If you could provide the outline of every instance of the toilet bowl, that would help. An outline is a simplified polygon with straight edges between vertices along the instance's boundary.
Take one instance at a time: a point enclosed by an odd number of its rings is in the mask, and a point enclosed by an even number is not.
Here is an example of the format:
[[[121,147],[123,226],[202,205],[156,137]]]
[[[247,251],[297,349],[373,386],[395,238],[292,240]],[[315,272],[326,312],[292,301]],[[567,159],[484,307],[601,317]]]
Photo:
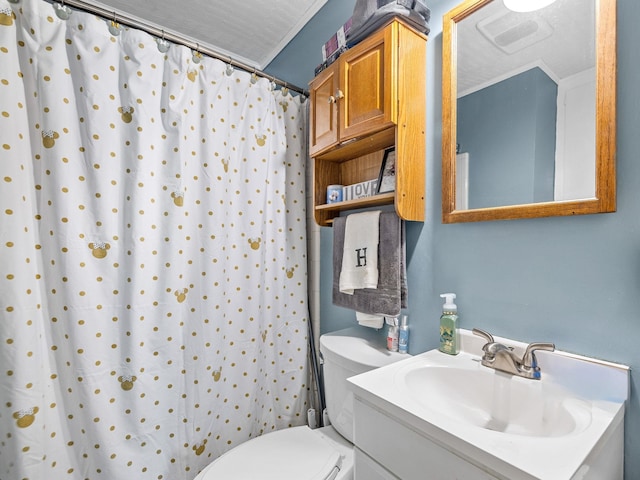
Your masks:
[[[353,479],[353,449],[352,396],[346,378],[407,358],[406,354],[387,351],[382,337],[374,330],[364,327],[354,327],[323,335],[320,339],[320,351],[324,361],[323,367],[327,410],[331,425],[315,429],[304,426],[293,427],[266,434],[248,441],[225,453],[201,471],[195,480],[347,480]]]

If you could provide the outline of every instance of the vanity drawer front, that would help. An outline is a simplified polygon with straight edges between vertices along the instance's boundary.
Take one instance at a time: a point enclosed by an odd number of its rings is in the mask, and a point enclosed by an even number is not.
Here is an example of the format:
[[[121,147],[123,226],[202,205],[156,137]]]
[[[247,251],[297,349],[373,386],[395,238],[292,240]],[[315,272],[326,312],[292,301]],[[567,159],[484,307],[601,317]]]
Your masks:
[[[411,429],[388,416],[355,396],[354,401],[354,442],[356,446],[400,479],[405,480],[424,480],[425,478],[443,480],[498,480],[496,477],[471,464]],[[387,477],[375,477],[371,478],[387,479]]]
[[[400,478],[392,474],[387,470],[381,466],[371,458],[356,447],[354,450],[354,474],[355,472],[354,480],[401,480]]]

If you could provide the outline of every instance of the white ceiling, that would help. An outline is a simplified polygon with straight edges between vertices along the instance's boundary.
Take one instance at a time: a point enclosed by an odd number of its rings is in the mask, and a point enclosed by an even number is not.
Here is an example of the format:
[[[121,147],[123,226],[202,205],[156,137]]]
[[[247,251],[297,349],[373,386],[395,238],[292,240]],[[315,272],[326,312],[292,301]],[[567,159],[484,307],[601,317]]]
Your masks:
[[[507,10],[501,0],[495,0],[458,23],[457,28],[458,96],[463,96],[538,65],[556,82],[572,75],[595,67],[595,0],[558,0],[550,6],[531,13],[514,13]],[[494,32],[503,31],[504,35],[496,38],[510,52],[506,52],[481,32],[483,21],[494,24]],[[532,45],[524,47],[530,40]]]
[[[507,12],[501,0],[494,0],[459,23],[457,27],[458,43],[467,47],[458,50],[458,92],[462,94],[471,92],[526,69],[538,62],[550,76],[557,80],[594,65],[594,49],[585,47],[595,45],[594,18],[594,0],[558,0],[550,6],[531,14],[515,14]],[[107,10],[139,20],[148,25],[179,35],[256,69],[263,70],[328,0],[83,0]],[[482,34],[477,26],[480,21],[491,16],[500,17],[498,23],[508,22],[514,28],[509,33],[519,36],[527,28],[526,24],[518,24],[515,18],[534,19],[543,18],[553,33],[531,46],[510,54],[504,52]],[[567,56],[565,48],[572,52]],[[539,30],[538,24],[533,29]]]
[[[274,58],[328,0],[133,0],[106,0],[96,1],[88,0],[90,3],[129,17],[140,20],[146,24],[179,35],[216,51],[235,60],[261,70]]]

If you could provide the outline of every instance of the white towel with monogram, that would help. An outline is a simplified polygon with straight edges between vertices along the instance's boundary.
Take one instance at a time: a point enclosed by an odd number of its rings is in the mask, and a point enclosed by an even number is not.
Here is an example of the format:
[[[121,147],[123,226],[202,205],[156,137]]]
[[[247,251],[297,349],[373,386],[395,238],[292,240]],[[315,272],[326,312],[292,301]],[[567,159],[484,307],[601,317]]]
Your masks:
[[[371,288],[376,290],[378,283],[378,259],[379,225],[380,211],[368,211],[347,216],[345,227],[342,266],[339,281],[339,292],[352,295],[355,289]]]

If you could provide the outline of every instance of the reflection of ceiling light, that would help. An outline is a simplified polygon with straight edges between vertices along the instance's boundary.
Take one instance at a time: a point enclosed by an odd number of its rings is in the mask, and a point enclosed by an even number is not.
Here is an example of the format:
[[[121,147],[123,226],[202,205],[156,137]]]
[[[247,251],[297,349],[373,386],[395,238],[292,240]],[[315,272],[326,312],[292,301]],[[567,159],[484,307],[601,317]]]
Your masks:
[[[556,0],[503,0],[505,7],[512,11],[517,12],[529,12],[537,10],[545,7],[553,3]]]

